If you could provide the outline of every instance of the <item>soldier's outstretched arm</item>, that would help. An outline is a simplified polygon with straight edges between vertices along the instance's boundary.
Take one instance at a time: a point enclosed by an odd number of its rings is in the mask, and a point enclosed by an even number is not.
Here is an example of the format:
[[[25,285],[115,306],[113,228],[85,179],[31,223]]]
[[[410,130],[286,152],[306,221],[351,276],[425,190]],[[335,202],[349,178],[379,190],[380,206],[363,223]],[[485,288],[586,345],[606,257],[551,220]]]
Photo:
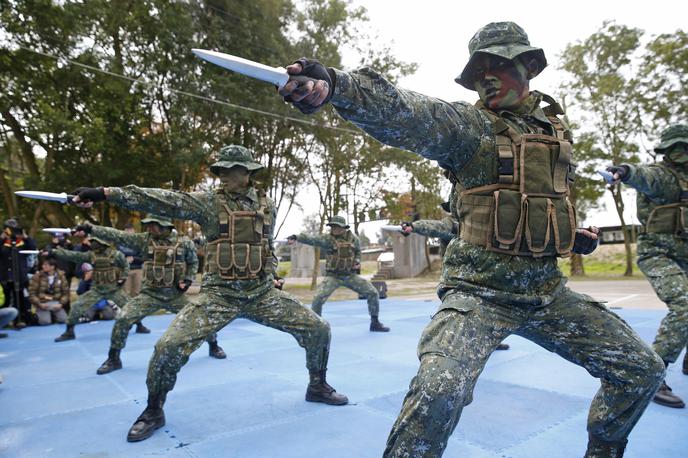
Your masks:
[[[87,252],[79,252],[68,250],[63,249],[58,247],[50,251],[51,255],[60,260],[67,261],[75,264],[79,264],[83,263],[90,262],[90,254]]]
[[[328,249],[332,248],[331,243],[331,238],[326,235],[308,234],[303,233],[296,235],[290,237],[295,237],[295,240],[299,242],[307,245],[316,246],[322,248]]]
[[[95,225],[89,225],[91,234],[96,237],[103,239],[117,246],[124,246],[140,252],[145,248],[147,236],[145,233],[132,233],[105,226]]]
[[[286,68],[290,74],[300,74],[318,79],[327,78],[327,84],[321,85],[310,84],[299,86],[294,82],[289,82],[280,90],[280,94],[302,111],[308,114],[326,103],[331,103],[340,115],[383,143],[411,151],[438,162],[440,166],[454,170],[460,169],[478,149],[482,137],[491,133],[491,127],[487,119],[472,105],[464,103],[451,103],[397,87],[372,69],[364,68],[351,72],[346,72],[331,68],[327,69],[316,61],[302,59]]]
[[[156,215],[175,219],[192,220],[203,226],[213,213],[212,200],[208,198],[208,192],[195,192],[191,193],[154,188],[142,188],[132,185],[123,187],[79,188],[73,192],[72,203],[82,207],[88,207],[97,202],[106,200],[114,205],[132,210],[144,211]]]
[[[418,220],[411,223],[412,224],[413,232],[428,237],[438,238],[447,243],[457,236],[453,231],[454,225],[453,221],[449,218],[446,218],[442,220]]]
[[[623,164],[618,167],[624,169],[620,180],[625,184],[635,189],[648,197],[652,200],[660,203],[677,200],[680,196],[680,186],[675,176],[664,167],[657,165],[645,165]]]

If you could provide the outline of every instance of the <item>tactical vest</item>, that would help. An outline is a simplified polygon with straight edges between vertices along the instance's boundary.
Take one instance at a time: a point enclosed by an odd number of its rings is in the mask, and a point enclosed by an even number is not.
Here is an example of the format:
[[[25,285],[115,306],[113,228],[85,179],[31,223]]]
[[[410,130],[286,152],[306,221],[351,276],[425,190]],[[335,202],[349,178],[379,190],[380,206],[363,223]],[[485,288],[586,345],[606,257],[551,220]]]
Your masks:
[[[329,272],[342,274],[343,273],[351,273],[355,259],[355,247],[353,241],[349,240],[339,240],[333,237],[334,246],[332,248],[328,253],[326,257],[326,271]]]
[[[217,274],[223,279],[230,280],[245,280],[258,278],[272,272],[273,265],[270,261],[272,254],[269,239],[272,223],[272,216],[267,203],[267,198],[263,192],[259,193],[259,209],[255,211],[232,210],[228,201],[221,190],[217,190],[216,197],[217,210],[220,223],[218,238],[207,243],[206,254],[206,272]]]
[[[520,134],[492,112],[482,110],[492,120],[499,173],[498,183],[467,189],[455,184],[457,208],[460,223],[460,238],[493,251],[511,255],[539,257],[548,256],[567,256],[570,252],[574,242],[577,223],[575,210],[569,199],[569,183],[572,179],[572,147],[569,133],[556,116],[548,116],[556,136],[541,134]]]
[[[111,285],[116,283],[120,278],[122,272],[120,268],[114,265],[113,261],[113,257],[109,249],[103,253],[90,252],[91,254],[91,263],[93,267],[93,272],[92,277],[93,285]]]
[[[144,282],[153,287],[172,287],[184,279],[184,275],[186,272],[186,263],[184,257],[184,246],[178,241],[172,245],[168,244],[158,244],[155,240],[151,238],[145,252],[143,266],[142,265]]]
[[[676,237],[683,238],[688,238],[688,182],[681,177],[679,173],[663,164],[657,165],[674,176],[679,184],[681,191],[680,196],[678,201],[673,203],[655,206],[642,194],[638,192],[638,211],[641,222],[644,218],[641,212],[645,208],[652,208],[641,231],[647,233],[653,233],[672,234]],[[641,203],[641,199],[646,202]]]

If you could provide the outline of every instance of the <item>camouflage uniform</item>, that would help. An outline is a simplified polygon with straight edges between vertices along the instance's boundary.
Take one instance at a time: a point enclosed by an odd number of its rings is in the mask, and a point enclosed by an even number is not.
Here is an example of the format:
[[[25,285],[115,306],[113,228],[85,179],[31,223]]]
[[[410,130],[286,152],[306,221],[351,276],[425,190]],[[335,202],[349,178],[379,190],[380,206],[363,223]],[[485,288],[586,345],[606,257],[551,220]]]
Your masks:
[[[664,161],[657,164],[647,165],[622,164],[629,169],[622,182],[637,190],[637,214],[642,226],[638,239],[638,265],[647,278],[658,296],[669,307],[669,312],[662,321],[654,342],[653,347],[666,364],[674,363],[688,343],[688,229],[683,214],[688,208],[688,164],[678,164],[671,161],[665,156]],[[654,150],[659,154],[664,153],[667,148],[679,142],[688,145],[688,125],[678,125],[668,128],[662,135],[663,142]],[[684,403],[676,397],[674,407],[683,407]],[[654,399],[665,405],[659,397]]]
[[[444,245],[448,244],[451,240],[457,236],[458,230],[458,224],[452,217],[446,217],[441,220],[418,220],[411,223],[412,224],[413,232],[431,238],[438,238]]]
[[[182,260],[186,267],[183,274],[183,278],[176,279],[176,282],[183,280],[194,281],[198,268],[198,260],[194,243],[188,239],[180,237],[173,233],[164,238],[156,238],[147,232],[139,233],[132,233],[101,226],[91,226],[91,234],[97,237],[108,241],[117,246],[125,246],[143,254],[144,262],[143,272],[144,276],[143,287],[138,295],[130,301],[123,307],[122,312],[113,327],[111,338],[111,349],[121,350],[125,347],[128,333],[133,324],[158,310],[163,309],[171,313],[177,313],[190,302],[183,292],[179,290],[175,284],[168,286],[157,285],[151,276],[146,275],[147,262],[151,264],[153,255],[148,256],[149,248],[153,249],[154,245],[167,246],[178,246],[176,255]],[[211,344],[217,341],[216,334],[212,332],[206,340]]]
[[[312,378],[305,399],[323,402],[345,404],[347,398],[337,394],[324,380],[329,353],[330,335],[329,324],[303,305],[293,296],[274,287],[273,274],[276,262],[272,251],[275,210],[273,202],[251,185],[243,192],[229,192],[221,188],[191,193],[133,186],[109,189],[108,202],[121,207],[176,219],[191,220],[199,224],[208,242],[204,273],[200,293],[179,312],[167,330],[157,343],[148,368],[147,384],[149,393],[148,406],[130,430],[128,441],[144,440],[165,423],[162,408],[167,394],[175,385],[177,373],[207,336],[220,330],[237,318],[244,318],[291,334],[306,351],[306,365]],[[215,174],[218,168],[228,169],[237,165],[252,171],[263,167],[254,162],[250,151],[243,147],[231,145],[220,150],[220,160],[210,167]],[[241,237],[248,236],[260,238],[260,244],[238,243]]]
[[[111,301],[121,308],[130,301],[130,297],[122,290],[118,282],[123,283],[128,276],[129,266],[124,255],[110,246],[101,251],[78,252],[66,250],[59,248],[50,251],[58,259],[68,261],[76,264],[91,263],[94,268],[93,280],[91,289],[79,297],[71,306],[67,321],[68,331],[73,327],[88,308],[103,299]],[[109,272],[102,275],[98,274],[100,259],[109,258]],[[98,241],[106,246],[106,241]]]
[[[337,268],[328,261],[326,268],[326,277],[318,287],[311,307],[314,312],[321,316],[323,305],[334,291],[340,287],[346,287],[361,295],[365,296],[368,304],[368,310],[371,317],[379,317],[379,295],[377,290],[369,281],[358,275],[354,269],[354,265],[360,264],[360,239],[348,229],[343,235],[337,236],[326,234],[315,235],[301,234],[296,236],[297,241],[304,244],[316,246],[327,251],[329,257],[336,256],[337,243],[346,242],[353,245],[353,256],[351,264]]]
[[[601,379],[601,388],[593,400],[588,420],[589,444],[586,457],[622,457],[626,438],[653,396],[664,376],[664,366],[659,358],[624,321],[596,300],[568,289],[554,255],[526,255],[500,252],[501,244],[490,248],[467,241],[473,230],[457,209],[477,197],[474,193],[503,182],[518,164],[512,165],[507,153],[519,153],[503,143],[506,132],[514,138],[526,134],[556,135],[561,156],[571,146],[561,134],[569,135],[558,117],[563,110],[549,97],[534,91],[515,111],[491,112],[479,102],[475,105],[459,102],[452,103],[396,87],[368,67],[349,73],[333,69],[336,80],[331,102],[340,115],[385,144],[409,150],[435,161],[453,177],[455,188],[451,203],[454,218],[461,221],[461,235],[448,245],[439,288],[442,304],[421,337],[418,348],[420,367],[417,375],[412,381],[399,416],[389,437],[384,455],[388,457],[433,457],[441,455],[465,405],[471,402],[474,385],[492,351],[509,334],[520,335],[585,368],[594,376]],[[525,31],[513,23],[492,23],[480,30],[470,42],[471,62],[476,55],[491,54],[510,59],[527,52],[539,60],[541,70],[546,64],[542,50],[530,47]],[[457,82],[474,89],[469,64]],[[534,199],[541,210],[549,212],[553,203]],[[539,106],[544,99],[551,105],[544,109]],[[517,222],[507,219],[506,224]]]

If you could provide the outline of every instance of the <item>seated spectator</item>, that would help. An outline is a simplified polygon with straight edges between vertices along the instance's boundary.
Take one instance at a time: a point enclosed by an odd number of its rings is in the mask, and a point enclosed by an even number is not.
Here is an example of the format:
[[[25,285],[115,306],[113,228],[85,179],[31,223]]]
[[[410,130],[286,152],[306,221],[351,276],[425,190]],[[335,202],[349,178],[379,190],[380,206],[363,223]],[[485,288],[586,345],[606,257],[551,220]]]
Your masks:
[[[93,270],[93,266],[88,263],[84,263],[80,265],[81,275],[76,275],[81,278],[78,285],[77,290],[77,295],[81,295],[85,293],[90,290],[92,281]]]
[[[18,310],[13,307],[4,307],[5,301],[5,297],[2,288],[0,288],[0,329],[2,329],[7,325],[13,320],[15,319],[18,314]],[[0,338],[6,338],[8,335],[5,333],[0,333]]]
[[[32,277],[29,286],[29,300],[38,319],[38,325],[48,325],[54,322],[59,323],[66,323],[67,314],[64,309],[69,303],[69,284],[64,273],[57,269],[57,261],[52,258],[47,258],[42,261],[41,270]]]

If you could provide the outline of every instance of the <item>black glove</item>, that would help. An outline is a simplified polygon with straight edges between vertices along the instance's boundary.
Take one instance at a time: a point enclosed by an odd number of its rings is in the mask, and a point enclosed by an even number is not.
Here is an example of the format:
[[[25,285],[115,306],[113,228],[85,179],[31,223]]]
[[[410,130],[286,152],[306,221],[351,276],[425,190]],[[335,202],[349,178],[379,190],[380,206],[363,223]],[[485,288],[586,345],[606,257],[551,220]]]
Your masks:
[[[598,233],[598,239],[593,239],[580,232],[576,232],[574,243],[571,251],[576,254],[585,255],[591,254],[597,247],[599,243],[600,234]]]
[[[74,227],[72,233],[82,231],[87,234],[90,234],[92,231],[92,226],[89,224],[81,224]]]
[[[295,235],[291,235],[287,237],[287,241],[297,241],[297,236]]]
[[[294,91],[298,94],[301,87],[310,80],[323,80],[327,83],[329,90],[328,95],[322,104],[316,107],[308,104],[302,101],[294,103],[290,96],[284,97],[285,101],[291,103],[304,114],[311,114],[316,112],[323,106],[328,103],[332,96],[334,87],[335,75],[333,71],[328,69],[318,61],[313,59],[308,59],[304,57],[297,60],[295,63],[299,63],[302,67],[302,72],[297,75],[290,75],[290,81],[299,81],[299,87]]]
[[[404,231],[405,230],[402,230],[408,227],[412,228],[413,227],[411,222],[403,222],[401,223],[402,231],[402,235],[405,237],[407,237],[411,234]]]
[[[188,279],[185,279],[184,281],[183,279],[184,287],[182,288],[181,289],[177,283],[176,287],[177,289],[182,292],[187,292],[190,287],[192,283],[192,280]]]
[[[620,165],[622,166],[610,166],[606,168],[606,171],[612,174],[612,175],[616,174],[618,175],[621,182],[625,182],[627,179],[630,172],[630,171],[629,167],[625,165]]]
[[[82,203],[93,202],[100,202],[106,200],[105,192],[103,187],[94,188],[80,187],[73,191],[71,194],[76,197],[79,197],[79,199]]]
[[[118,285],[116,286],[121,288],[124,284],[125,284],[126,280],[127,279],[122,279],[118,280],[116,284]]]

